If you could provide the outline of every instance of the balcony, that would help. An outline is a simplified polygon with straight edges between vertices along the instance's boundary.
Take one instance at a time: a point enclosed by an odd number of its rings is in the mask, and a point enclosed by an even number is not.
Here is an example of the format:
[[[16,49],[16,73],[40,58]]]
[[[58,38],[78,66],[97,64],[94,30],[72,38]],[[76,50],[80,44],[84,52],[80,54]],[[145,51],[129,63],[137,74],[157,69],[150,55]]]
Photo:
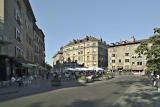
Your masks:
[[[12,43],[9,41],[7,37],[6,37],[0,33],[0,45],[8,45]],[[1,31],[0,30],[0,32],[1,32]]]
[[[141,65],[141,66],[134,65],[136,66],[132,65],[131,69],[134,70],[144,70],[144,66]]]
[[[3,21],[0,17],[0,45],[7,45],[11,43],[9,40],[4,34]]]

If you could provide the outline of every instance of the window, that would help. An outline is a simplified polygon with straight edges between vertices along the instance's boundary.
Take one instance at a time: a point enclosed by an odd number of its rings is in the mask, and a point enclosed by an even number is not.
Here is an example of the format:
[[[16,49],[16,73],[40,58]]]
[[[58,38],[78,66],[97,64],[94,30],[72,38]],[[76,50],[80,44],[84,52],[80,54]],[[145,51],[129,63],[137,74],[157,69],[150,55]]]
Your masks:
[[[23,56],[23,50],[17,46],[15,48],[15,56],[20,57],[18,56]]]
[[[79,56],[78,59],[79,61],[83,61],[83,56]]]
[[[15,9],[15,18],[18,24],[21,25],[22,23],[22,19],[20,15],[20,11],[17,10],[19,9]]]
[[[15,33],[16,36],[15,36],[18,41],[21,42],[22,40],[21,34],[18,28],[14,29],[17,31],[15,31],[16,35]]]
[[[116,52],[116,48],[114,46],[112,49],[112,52]]]
[[[115,57],[115,54],[112,54],[112,57]]]
[[[115,69],[115,66],[112,66],[112,69]]]
[[[125,56],[129,56],[129,53],[125,53]]]
[[[87,57],[87,61],[88,61],[90,57],[88,55]]]
[[[121,59],[119,59],[119,63],[121,63]]]
[[[73,56],[72,59],[72,61],[75,61],[75,56]]]
[[[96,63],[94,61],[93,66],[96,66]]]
[[[129,69],[129,65],[125,65],[125,69]]]
[[[139,62],[139,65],[142,65],[142,62]]]
[[[81,59],[81,57],[78,57],[79,62]]]
[[[132,55],[132,58],[136,58],[136,56],[134,55]]]
[[[93,46],[96,46],[96,43],[93,43]]]
[[[66,51],[69,51],[69,48],[67,48]]]
[[[96,52],[98,50],[94,49],[93,52]]]
[[[112,60],[112,63],[115,63],[115,60]]]
[[[125,62],[129,62],[129,59],[125,59]]]
[[[19,12],[16,8],[15,10],[15,18],[17,21],[19,16]]]
[[[93,60],[96,60],[96,55],[93,55]]]
[[[0,45],[0,55],[2,51],[1,52],[2,48]]]
[[[137,62],[137,65],[142,65],[142,62]]]
[[[126,50],[129,50],[131,48],[128,46],[127,45]]]
[[[87,50],[87,54],[91,53],[89,52],[91,51]]]
[[[132,65],[135,65],[135,62],[132,62]]]
[[[97,52],[96,48],[95,50],[94,48],[92,51],[93,54],[96,54]]]
[[[142,58],[141,54],[138,54],[138,58]]]

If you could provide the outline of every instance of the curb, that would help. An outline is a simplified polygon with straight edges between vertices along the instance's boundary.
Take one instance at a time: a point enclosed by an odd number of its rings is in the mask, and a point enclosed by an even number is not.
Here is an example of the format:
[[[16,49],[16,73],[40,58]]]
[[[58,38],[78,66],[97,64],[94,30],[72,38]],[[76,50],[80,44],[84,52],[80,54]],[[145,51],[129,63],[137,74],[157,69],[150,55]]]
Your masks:
[[[4,95],[17,93],[20,91],[17,90],[15,91],[11,91],[0,93],[0,95]]]

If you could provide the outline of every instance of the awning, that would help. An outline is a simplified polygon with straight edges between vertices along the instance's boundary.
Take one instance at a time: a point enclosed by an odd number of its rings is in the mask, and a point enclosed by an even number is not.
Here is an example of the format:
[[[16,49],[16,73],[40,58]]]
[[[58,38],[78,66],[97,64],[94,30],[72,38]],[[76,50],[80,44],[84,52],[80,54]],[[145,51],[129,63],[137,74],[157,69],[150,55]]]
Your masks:
[[[32,68],[38,66],[36,64],[24,63],[22,63],[22,66],[28,68]]]
[[[5,45],[11,44],[11,42],[2,40],[0,40],[0,44]]]
[[[47,70],[45,67],[41,66],[39,66],[39,69],[43,70]]]
[[[66,71],[74,71],[76,69],[72,68],[65,68]]]
[[[92,70],[99,71],[104,71],[104,69],[97,67],[89,67],[88,70]]]

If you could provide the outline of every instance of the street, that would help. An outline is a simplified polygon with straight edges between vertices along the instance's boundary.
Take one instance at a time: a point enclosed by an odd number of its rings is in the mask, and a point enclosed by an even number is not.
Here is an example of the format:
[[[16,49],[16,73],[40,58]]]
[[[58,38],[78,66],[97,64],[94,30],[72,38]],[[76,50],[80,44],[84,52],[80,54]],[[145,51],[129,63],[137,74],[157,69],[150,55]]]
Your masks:
[[[159,107],[160,101],[160,94],[156,92],[155,88],[151,86],[146,77],[140,76],[121,76],[115,78],[111,80],[95,83],[92,83],[85,86],[80,86],[65,88],[58,89],[43,93],[18,98],[6,101],[0,102],[0,107],[52,107],[145,107]]]

